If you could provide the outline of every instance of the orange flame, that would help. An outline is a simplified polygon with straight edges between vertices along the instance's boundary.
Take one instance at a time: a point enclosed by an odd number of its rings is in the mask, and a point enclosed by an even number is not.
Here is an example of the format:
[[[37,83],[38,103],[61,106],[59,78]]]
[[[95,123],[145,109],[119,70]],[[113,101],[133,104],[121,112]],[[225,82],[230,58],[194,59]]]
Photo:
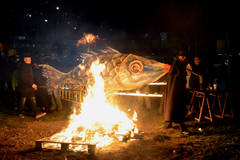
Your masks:
[[[97,34],[96,36],[90,33],[86,33],[88,34],[84,33],[83,36],[83,38],[79,40],[78,41],[76,45],[77,47],[82,44],[90,44],[95,43],[98,38],[99,40],[99,36]]]
[[[125,135],[129,135],[132,137],[139,132],[135,124],[137,120],[137,116],[136,111],[131,119],[123,112],[119,110],[117,106],[108,102],[104,90],[104,81],[100,73],[105,69],[105,65],[99,63],[99,60],[93,62],[91,66],[90,71],[94,78],[94,82],[95,82],[93,86],[88,86],[88,93],[80,107],[81,112],[77,111],[80,108],[75,108],[73,113],[70,117],[70,122],[67,128],[61,132],[56,134],[51,137],[51,140],[63,142],[70,142],[85,143],[96,144],[96,147],[101,147],[106,146],[112,143],[116,140],[123,140]],[[78,147],[72,149],[74,150],[84,150],[83,146]]]

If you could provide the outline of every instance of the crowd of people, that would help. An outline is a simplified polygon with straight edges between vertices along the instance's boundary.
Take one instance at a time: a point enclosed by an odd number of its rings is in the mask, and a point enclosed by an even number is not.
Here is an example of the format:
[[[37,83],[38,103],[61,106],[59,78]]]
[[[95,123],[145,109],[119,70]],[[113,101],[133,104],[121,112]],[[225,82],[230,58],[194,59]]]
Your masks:
[[[33,48],[17,49],[9,49],[5,47],[1,43],[0,48],[1,57],[0,55],[0,91],[1,97],[0,102],[1,106],[8,106],[9,109],[14,109],[20,118],[24,118],[24,115],[27,114],[36,118],[39,118],[46,115],[46,114],[57,110],[58,111],[62,109],[62,104],[59,96],[57,93],[55,88],[50,89],[47,86],[47,79],[43,76],[42,71],[38,64],[47,64],[52,66],[64,72],[68,71],[77,63],[79,63],[77,58],[72,56],[70,50],[66,49],[62,50],[62,54],[57,53],[56,50],[52,49],[48,52],[44,54],[37,52],[35,52]]]
[[[30,106],[30,111],[34,117],[38,118],[45,115],[49,112],[62,109],[61,101],[56,91],[53,87],[50,91],[46,85],[47,81],[41,74],[41,69],[38,64],[48,64],[61,71],[66,72],[72,69],[75,65],[80,63],[80,57],[72,56],[70,50],[64,48],[59,55],[56,49],[48,49],[48,53],[37,52],[27,49],[16,50],[12,49],[5,49],[0,42],[0,69],[1,73],[0,84],[0,93],[1,98],[0,102],[8,105],[15,109],[20,118],[24,118],[24,111],[28,108],[25,106]],[[184,110],[181,106],[185,106],[186,94],[187,90],[196,90],[217,89],[212,86],[216,79],[208,80],[209,76],[206,76],[207,70],[206,66],[203,65],[201,58],[197,56],[193,57],[193,62],[189,61],[185,50],[179,50],[177,56],[172,64],[168,77],[168,92],[164,112],[166,121],[169,122],[168,127],[172,127],[172,122],[179,122],[181,130],[186,130],[184,123]]]
[[[173,122],[178,124],[178,128],[185,134],[188,134],[188,130],[184,123],[187,112],[187,109],[188,91],[193,91],[195,90],[200,91],[204,91],[208,87],[203,83],[207,81],[204,81],[204,74],[206,73],[206,69],[204,65],[202,63],[200,57],[196,56],[194,57],[193,62],[189,61],[189,57],[187,55],[186,50],[180,48],[177,52],[176,58],[173,62],[171,66],[170,70],[168,74],[168,82],[166,94],[167,94],[166,99],[166,101],[164,111],[164,119],[166,123],[166,128],[173,128],[172,122],[173,124]]]
[[[230,67],[222,61],[216,69],[212,71],[202,61],[202,59],[198,56],[193,57],[192,62],[187,53],[185,49],[179,49],[177,52],[176,57],[171,66],[170,70],[168,74],[168,78],[166,96],[166,100],[164,108],[164,119],[166,123],[166,128],[174,128],[172,124],[173,122],[176,123],[182,132],[188,134],[188,130],[184,123],[187,117],[189,116],[187,110],[187,106],[190,102],[191,93],[194,91],[207,92],[215,92],[224,94],[232,91],[229,83],[231,80],[230,72],[228,72]],[[225,61],[229,59],[225,59]]]

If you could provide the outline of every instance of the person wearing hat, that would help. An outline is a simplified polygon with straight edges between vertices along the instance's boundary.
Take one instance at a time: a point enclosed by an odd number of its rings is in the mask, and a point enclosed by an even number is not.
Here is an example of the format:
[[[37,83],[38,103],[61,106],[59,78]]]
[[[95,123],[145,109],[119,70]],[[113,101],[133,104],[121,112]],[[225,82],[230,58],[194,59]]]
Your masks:
[[[19,106],[18,115],[20,118],[24,118],[23,112],[24,110],[25,104],[27,99],[29,99],[31,104],[31,108],[35,118],[39,118],[46,115],[46,112],[42,113],[40,108],[38,107],[37,106],[36,99],[34,93],[35,90],[37,90],[37,85],[34,83],[33,72],[31,61],[31,56],[30,52],[26,51],[25,50],[23,57],[23,62],[20,67],[19,70],[19,85],[18,83],[20,97],[20,101]]]
[[[167,127],[165,128],[172,128],[172,122],[178,123],[180,128],[183,133],[188,133],[187,130],[186,126],[184,124],[185,111],[186,105],[185,107],[186,95],[186,75],[187,61],[186,63],[187,58],[186,51],[182,49],[179,49],[177,53],[177,57],[172,64],[170,70],[168,74],[168,81],[166,101],[164,109],[164,119],[166,123],[167,121]]]

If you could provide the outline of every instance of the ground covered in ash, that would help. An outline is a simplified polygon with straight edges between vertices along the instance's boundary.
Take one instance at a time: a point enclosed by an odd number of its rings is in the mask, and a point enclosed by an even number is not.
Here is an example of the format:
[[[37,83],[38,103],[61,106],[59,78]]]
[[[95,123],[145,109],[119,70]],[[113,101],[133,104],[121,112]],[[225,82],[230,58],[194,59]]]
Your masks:
[[[95,157],[84,152],[83,153],[69,152],[64,153],[56,150],[54,151],[35,151],[35,141],[45,137],[48,137],[60,131],[67,126],[68,122],[67,119],[71,112],[69,105],[66,105],[62,111],[50,113],[46,116],[39,119],[35,119],[27,116],[23,119],[17,117],[14,112],[1,106],[0,117],[0,159],[5,160],[28,160],[32,159],[37,160],[84,160],[88,159],[101,160],[158,160],[198,159],[229,159],[233,160],[240,159],[240,125],[239,120],[232,120],[227,118],[221,119],[215,119],[213,123],[206,120],[204,120],[199,123],[191,119],[186,122],[186,124],[191,134],[185,135],[180,132],[176,125],[174,129],[165,129],[163,120],[156,107],[145,109],[144,108],[138,109],[138,127],[144,134],[144,138],[125,142],[117,142],[107,147],[95,151]]]

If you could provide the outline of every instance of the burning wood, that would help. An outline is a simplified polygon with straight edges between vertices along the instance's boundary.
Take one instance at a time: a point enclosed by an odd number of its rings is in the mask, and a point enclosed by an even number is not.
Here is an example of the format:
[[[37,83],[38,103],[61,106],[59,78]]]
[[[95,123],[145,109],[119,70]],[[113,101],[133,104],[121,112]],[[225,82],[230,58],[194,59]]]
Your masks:
[[[42,138],[44,139],[37,140],[36,143],[36,150],[41,151],[45,149],[49,150],[53,148],[56,149],[57,149],[57,148],[63,152],[70,151],[73,146],[82,146],[83,149],[85,147],[88,152],[88,153],[93,155],[95,154],[95,150],[96,146],[95,144],[79,143],[71,142],[63,142],[50,140],[50,138]],[[52,148],[50,147],[49,147],[51,144]],[[48,147],[47,149],[46,146],[48,146]]]
[[[122,141],[128,139],[138,133],[138,130],[135,123],[137,120],[137,115],[136,111],[131,119],[123,112],[119,110],[117,106],[108,102],[105,96],[104,87],[104,81],[101,76],[101,72],[105,69],[105,65],[100,63],[99,64],[99,60],[93,62],[91,66],[90,71],[94,78],[94,86],[88,86],[88,93],[84,100],[82,104],[74,109],[73,113],[70,118],[69,126],[61,132],[56,134],[49,138],[48,142],[56,143],[60,143],[62,148],[66,148],[66,145],[73,144],[78,144],[80,145],[75,147],[70,148],[75,151],[80,151],[84,150],[83,145],[80,144],[96,145],[96,148],[106,146],[117,140]],[[54,147],[54,145],[47,143],[45,147],[49,146]]]
[[[82,64],[80,64],[71,71],[67,73],[61,72],[50,66],[44,64],[40,65],[43,69],[44,76],[47,78],[48,86],[52,86],[56,85],[69,78],[72,84],[77,84],[74,86],[84,86],[87,93],[81,102],[74,108],[73,113],[70,117],[69,124],[67,128],[49,138],[49,142],[57,142],[63,144],[63,149],[67,144],[64,143],[84,144],[95,145],[97,148],[106,146],[116,141],[127,141],[132,138],[141,137],[136,125],[137,117],[136,111],[132,117],[127,116],[127,114],[119,110],[119,109],[115,104],[111,104],[109,99],[106,98],[109,93],[113,93],[117,91],[123,91],[137,89],[150,83],[154,82],[164,75],[168,73],[170,67],[169,65],[152,60],[139,56],[131,54],[123,54],[109,47],[106,49],[101,51],[102,55],[87,54]],[[77,46],[81,44],[93,44],[99,37],[92,34],[84,34],[84,37],[78,41]],[[141,96],[162,97],[162,95],[134,93],[134,96]],[[75,151],[84,150],[83,146],[81,145],[70,148]],[[51,146],[51,144],[46,144],[46,147]],[[76,88],[70,88],[74,91]]]

